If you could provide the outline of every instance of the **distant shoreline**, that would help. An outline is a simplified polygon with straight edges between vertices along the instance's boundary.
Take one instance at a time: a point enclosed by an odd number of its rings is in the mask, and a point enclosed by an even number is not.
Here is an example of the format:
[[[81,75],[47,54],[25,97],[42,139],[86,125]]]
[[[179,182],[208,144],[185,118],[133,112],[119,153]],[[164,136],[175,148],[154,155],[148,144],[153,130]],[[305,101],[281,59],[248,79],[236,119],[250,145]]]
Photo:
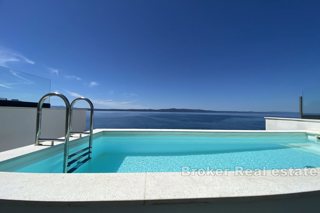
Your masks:
[[[117,111],[122,112],[120,111],[131,112],[175,112],[194,113],[293,113],[291,114],[298,113],[299,112],[291,112],[273,111],[265,111],[267,112],[259,111],[225,111],[211,110],[193,109],[175,108],[169,108],[167,109],[95,109],[95,111]],[[78,108],[81,109],[88,109],[86,108]]]

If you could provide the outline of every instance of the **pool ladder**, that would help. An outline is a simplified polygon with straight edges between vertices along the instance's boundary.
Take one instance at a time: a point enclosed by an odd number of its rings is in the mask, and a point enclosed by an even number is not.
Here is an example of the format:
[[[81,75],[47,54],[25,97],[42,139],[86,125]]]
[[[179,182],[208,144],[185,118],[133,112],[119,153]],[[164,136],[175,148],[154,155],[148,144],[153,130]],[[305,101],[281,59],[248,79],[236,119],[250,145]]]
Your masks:
[[[94,108],[93,104],[90,100],[90,99],[84,97],[80,97],[75,99],[71,102],[71,112],[70,116],[72,119],[73,107],[78,101],[85,101],[89,104],[90,108],[90,112],[89,125],[90,126],[89,133],[89,141],[88,146],[69,155],[68,154],[67,166],[66,164],[67,169],[67,173],[71,173],[77,169],[86,162],[91,159],[92,149],[92,144],[93,126],[93,122]],[[87,132],[76,132],[72,131],[72,128],[70,128],[71,134],[79,134],[81,138],[82,133],[83,134],[87,134]]]
[[[91,159],[92,149],[93,120],[94,107],[92,103],[89,98],[80,97],[75,99],[70,103],[66,97],[62,94],[58,93],[48,93],[41,98],[38,103],[37,109],[36,128],[35,145],[45,145],[41,142],[46,141],[51,141],[51,146],[53,146],[55,141],[59,141],[64,142],[64,149],[63,170],[64,173],[71,173],[77,169],[86,162]],[[41,130],[41,124],[43,105],[46,99],[51,98],[49,97],[55,96],[60,98],[64,101],[66,109],[65,120],[65,133],[63,139],[59,138],[40,138]],[[89,104],[90,108],[90,121],[89,140],[88,147],[83,148],[73,153],[69,154],[69,139],[71,133],[77,133],[81,135],[84,134],[89,134],[86,132],[72,132],[71,122],[73,111],[73,107],[75,103],[82,100],[85,101]]]

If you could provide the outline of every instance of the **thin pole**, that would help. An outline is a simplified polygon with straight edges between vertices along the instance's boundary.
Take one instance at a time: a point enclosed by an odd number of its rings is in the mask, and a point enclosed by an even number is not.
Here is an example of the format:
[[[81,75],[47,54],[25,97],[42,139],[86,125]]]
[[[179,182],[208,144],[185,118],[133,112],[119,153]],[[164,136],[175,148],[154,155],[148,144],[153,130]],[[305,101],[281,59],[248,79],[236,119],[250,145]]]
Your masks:
[[[300,96],[299,99],[299,108],[300,118],[303,118],[303,96]]]

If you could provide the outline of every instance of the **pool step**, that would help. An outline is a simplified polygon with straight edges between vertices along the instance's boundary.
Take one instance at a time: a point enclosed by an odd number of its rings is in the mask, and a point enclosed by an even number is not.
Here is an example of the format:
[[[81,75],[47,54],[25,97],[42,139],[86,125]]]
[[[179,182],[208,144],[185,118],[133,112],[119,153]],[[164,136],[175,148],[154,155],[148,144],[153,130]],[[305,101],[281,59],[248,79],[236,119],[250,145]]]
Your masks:
[[[74,171],[80,167],[80,166],[86,162],[91,159],[91,149],[90,147],[86,147],[84,148],[79,150],[69,155],[68,158],[67,168],[67,172],[70,173]]]
[[[68,156],[69,159],[87,150],[91,151],[90,150],[90,148],[88,147],[86,147],[73,153]]]
[[[84,157],[88,157],[86,158],[90,159],[89,154],[90,154],[89,150],[88,152],[82,154],[76,158],[68,162],[68,167],[77,162]]]
[[[320,155],[320,148],[318,144],[314,143],[309,143],[311,144],[301,144],[301,146],[296,148],[300,148],[298,149],[311,153],[318,155]]]
[[[86,158],[81,161],[77,161],[79,162],[73,167],[67,170],[67,173],[71,173],[75,171],[76,170],[85,163],[89,160],[90,160],[90,158]]]

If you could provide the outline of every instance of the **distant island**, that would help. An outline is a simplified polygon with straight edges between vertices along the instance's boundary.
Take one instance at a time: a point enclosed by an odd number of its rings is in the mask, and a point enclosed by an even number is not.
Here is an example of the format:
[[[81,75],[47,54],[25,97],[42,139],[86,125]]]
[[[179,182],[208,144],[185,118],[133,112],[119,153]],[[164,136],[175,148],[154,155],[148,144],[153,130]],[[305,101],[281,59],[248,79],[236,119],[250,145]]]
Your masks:
[[[272,111],[265,112],[253,111],[229,111],[211,110],[197,109],[177,108],[156,109],[107,109],[95,108],[95,111],[116,111],[143,112],[175,112],[194,113],[292,113],[296,114],[296,112],[290,112]],[[65,108],[62,106],[54,106],[51,108]],[[89,110],[88,108],[80,108],[80,107],[76,109],[80,109]]]
[[[229,111],[213,110],[195,109],[179,108],[175,108],[157,109],[101,109],[97,108],[99,109],[95,109],[95,111],[123,111],[142,112],[175,112],[194,113],[262,113],[262,112],[254,111]],[[269,113],[290,113],[290,112],[271,111],[267,112]],[[297,112],[293,112],[291,113],[296,113]],[[267,113],[265,112],[263,112],[263,113]]]

